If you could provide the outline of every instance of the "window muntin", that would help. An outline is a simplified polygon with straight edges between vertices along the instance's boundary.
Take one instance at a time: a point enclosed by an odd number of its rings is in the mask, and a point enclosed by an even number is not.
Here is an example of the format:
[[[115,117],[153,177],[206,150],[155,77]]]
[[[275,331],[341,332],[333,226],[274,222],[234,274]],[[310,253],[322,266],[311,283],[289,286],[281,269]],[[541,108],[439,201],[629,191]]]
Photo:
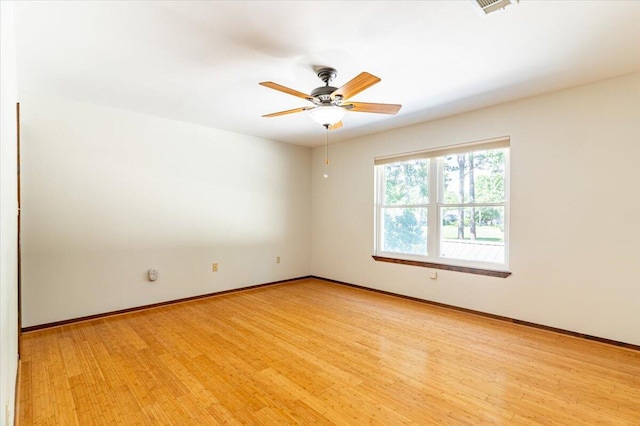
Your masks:
[[[455,265],[486,267],[506,269],[508,261],[508,138],[470,146],[466,150],[457,145],[451,153],[439,148],[432,157],[429,152],[399,156],[399,161],[394,162],[392,156],[376,163],[377,181],[376,224],[376,255],[419,260]],[[429,228],[428,223],[436,225]]]

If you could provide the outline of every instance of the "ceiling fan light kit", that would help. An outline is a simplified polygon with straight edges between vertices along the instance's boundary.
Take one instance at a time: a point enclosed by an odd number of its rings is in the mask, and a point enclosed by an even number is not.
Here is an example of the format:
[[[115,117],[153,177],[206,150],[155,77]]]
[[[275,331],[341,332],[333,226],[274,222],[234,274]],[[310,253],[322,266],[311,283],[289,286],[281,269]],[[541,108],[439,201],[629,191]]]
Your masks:
[[[346,113],[345,109],[335,106],[330,105],[328,106],[321,106],[308,110],[309,116],[317,123],[324,126],[330,126],[339,122],[343,118]]]

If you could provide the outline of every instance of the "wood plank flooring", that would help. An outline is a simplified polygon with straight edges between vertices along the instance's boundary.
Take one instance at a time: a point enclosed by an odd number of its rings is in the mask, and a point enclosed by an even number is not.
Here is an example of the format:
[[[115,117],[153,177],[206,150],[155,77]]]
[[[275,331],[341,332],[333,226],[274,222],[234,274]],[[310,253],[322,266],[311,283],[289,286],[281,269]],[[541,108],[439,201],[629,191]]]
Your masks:
[[[147,425],[284,424],[475,425],[482,424],[549,425],[640,424],[640,352],[446,309],[404,299],[317,280],[309,279],[227,294],[174,305],[23,334],[23,354],[20,378],[19,425]]]

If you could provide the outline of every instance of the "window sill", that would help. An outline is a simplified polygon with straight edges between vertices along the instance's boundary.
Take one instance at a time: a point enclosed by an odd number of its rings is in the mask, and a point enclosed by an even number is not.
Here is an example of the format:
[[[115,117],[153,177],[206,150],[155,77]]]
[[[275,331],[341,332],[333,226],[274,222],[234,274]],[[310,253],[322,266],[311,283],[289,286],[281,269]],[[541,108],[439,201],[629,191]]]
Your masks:
[[[512,272],[506,271],[501,271],[459,266],[419,261],[401,259],[377,256],[373,255],[373,259],[377,261],[401,264],[437,269],[438,269],[481,275],[503,278],[510,276]]]

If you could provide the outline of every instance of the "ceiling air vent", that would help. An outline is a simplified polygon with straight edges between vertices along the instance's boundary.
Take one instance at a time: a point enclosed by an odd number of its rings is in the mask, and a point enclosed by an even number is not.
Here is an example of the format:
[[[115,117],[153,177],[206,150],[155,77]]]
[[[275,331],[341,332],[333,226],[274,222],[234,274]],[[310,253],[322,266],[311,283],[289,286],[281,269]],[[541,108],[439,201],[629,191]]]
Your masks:
[[[508,5],[512,4],[512,0],[474,0],[480,7],[485,14],[487,14],[503,9]]]

